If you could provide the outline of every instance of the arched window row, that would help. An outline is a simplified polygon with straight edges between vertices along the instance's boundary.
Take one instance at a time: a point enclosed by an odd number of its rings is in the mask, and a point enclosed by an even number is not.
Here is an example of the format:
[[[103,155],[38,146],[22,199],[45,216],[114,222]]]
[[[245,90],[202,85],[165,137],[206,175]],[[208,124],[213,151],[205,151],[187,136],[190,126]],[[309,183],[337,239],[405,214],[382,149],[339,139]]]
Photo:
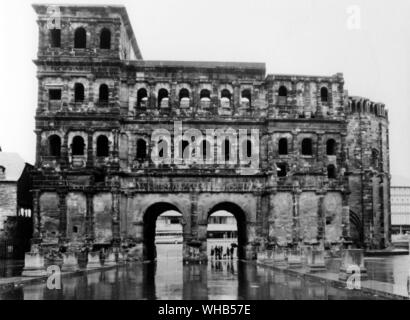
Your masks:
[[[357,100],[353,99],[348,102],[348,109],[347,111],[351,113],[366,113],[373,114],[376,116],[386,117],[387,116],[387,112],[384,105],[379,103],[375,103],[365,100]]]
[[[176,97],[180,107],[184,108],[189,107],[192,100],[193,96],[192,92],[186,88],[182,88],[177,92]],[[170,93],[168,89],[164,88],[160,88],[156,93],[157,103],[157,108],[167,108],[171,105],[169,104],[170,98]],[[137,94],[136,109],[147,109],[149,102],[149,94],[147,88],[141,88],[137,90]],[[202,108],[208,108],[211,104],[211,91],[207,89],[202,89],[199,93],[199,102]],[[223,89],[220,93],[220,100],[221,106],[230,107],[232,103],[233,99],[233,95],[231,91],[227,89]],[[242,106],[251,107],[252,105],[252,94],[250,89],[246,89],[241,91],[240,102]]]
[[[88,45],[87,42],[87,30],[83,27],[79,27],[75,29],[74,34],[73,47],[76,49],[86,49]],[[104,28],[99,32],[98,39],[99,39],[98,44],[99,49],[112,49],[112,35],[110,29]],[[61,38],[61,29],[51,29],[49,37],[50,41],[50,46],[53,48],[60,48],[62,43]]]
[[[301,142],[301,154],[307,156],[313,156],[313,139],[309,138],[304,138]],[[288,138],[283,137],[278,140],[277,150],[279,155],[288,155],[289,153],[289,145]],[[335,140],[331,138],[326,141],[326,155],[331,156],[336,156],[337,152],[337,144]]]
[[[51,134],[47,139],[47,150],[46,155],[50,157],[60,158],[62,154],[62,140],[60,136],[56,134]],[[85,156],[86,152],[85,148],[86,148],[85,138],[80,135],[76,135],[68,142],[69,148],[68,152],[72,156]],[[95,153],[96,157],[108,157],[110,152],[110,144],[109,139],[106,134],[101,134],[97,136],[95,147]]]

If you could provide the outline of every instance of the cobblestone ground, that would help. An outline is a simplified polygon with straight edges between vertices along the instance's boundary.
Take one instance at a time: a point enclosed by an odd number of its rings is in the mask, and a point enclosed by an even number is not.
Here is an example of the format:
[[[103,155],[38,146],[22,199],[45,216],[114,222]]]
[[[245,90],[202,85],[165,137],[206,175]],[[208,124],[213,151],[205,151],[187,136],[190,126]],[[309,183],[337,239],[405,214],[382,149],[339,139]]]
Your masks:
[[[219,261],[212,260],[206,265],[182,265],[182,245],[158,245],[158,263],[132,264],[112,270],[102,271],[86,275],[62,279],[62,290],[48,290],[45,284],[30,285],[14,289],[0,294],[0,299],[163,299],[377,299],[359,292],[333,288],[325,286],[317,282],[304,280],[250,264],[239,262],[235,259],[227,259]]]

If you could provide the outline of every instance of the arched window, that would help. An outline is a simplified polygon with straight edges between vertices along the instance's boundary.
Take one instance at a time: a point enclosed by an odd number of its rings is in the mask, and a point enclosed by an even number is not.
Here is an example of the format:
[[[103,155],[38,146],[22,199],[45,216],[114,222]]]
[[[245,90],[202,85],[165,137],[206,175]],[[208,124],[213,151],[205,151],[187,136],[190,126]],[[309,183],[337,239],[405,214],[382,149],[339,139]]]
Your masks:
[[[329,139],[326,144],[327,155],[334,156],[332,155],[336,155],[336,143],[334,139]]]
[[[331,179],[335,179],[336,177],[336,170],[335,166],[331,164],[327,166],[327,170],[328,178]]]
[[[75,98],[75,102],[83,102],[84,100],[84,88],[83,84],[79,83],[75,83],[74,89],[75,93],[74,98]]]
[[[221,93],[221,99],[228,99],[230,102],[231,98],[231,94],[229,90],[227,89],[223,89]]]
[[[322,87],[320,91],[321,97],[321,102],[323,103],[327,103],[328,101],[328,89],[326,87]]]
[[[51,29],[50,32],[50,41],[51,47],[56,48],[61,47],[61,29]]]
[[[179,94],[179,98],[180,106],[184,108],[188,108],[189,107],[190,99],[190,95],[189,91],[185,88],[184,88],[180,90]]]
[[[86,31],[84,28],[80,27],[75,30],[74,43],[74,48],[86,48]]]
[[[107,103],[109,99],[109,89],[107,85],[105,84],[101,84],[99,88],[99,101],[105,103]]]
[[[277,176],[280,177],[286,177],[287,175],[287,167],[286,163],[279,163],[275,166],[277,166]]]
[[[250,90],[246,89],[248,90],[243,90],[241,94],[241,103],[246,106],[249,107],[251,106],[251,94]]]
[[[287,155],[288,153],[288,143],[287,138],[282,138],[279,140],[278,147],[279,155]]]
[[[147,101],[148,97],[147,90],[144,88],[140,88],[137,93],[137,108],[146,108],[147,106]]]
[[[71,150],[72,148],[72,155],[75,156],[83,156],[84,154],[84,147],[85,149],[84,139],[80,136],[75,136],[72,141]]]
[[[158,95],[158,106],[159,108],[164,107],[168,107],[168,97],[169,95],[167,90],[163,88],[159,90]]]
[[[200,91],[200,98],[201,108],[206,109],[210,107],[211,100],[210,97],[210,91],[206,89],[204,89]]]
[[[287,103],[287,94],[288,96],[287,88],[284,86],[280,86],[279,90],[278,91],[278,104],[281,105],[286,105]]]
[[[230,143],[228,139],[227,138],[224,142],[223,146],[224,158],[226,162],[229,161],[230,161]]]
[[[205,98],[210,99],[210,91],[206,89],[202,89],[200,92],[200,99],[201,99]]]
[[[145,140],[143,139],[138,139],[137,142],[137,151],[136,158],[140,160],[145,159],[147,155],[147,145]]]
[[[279,97],[287,97],[287,88],[284,86],[280,86],[279,91],[278,89],[278,93]]]
[[[188,98],[189,100],[190,95],[189,91],[185,88],[184,88],[180,90],[179,93],[179,101],[183,100],[181,99]]]
[[[48,147],[49,153],[48,151],[49,156],[56,157],[60,157],[61,151],[61,138],[57,135],[51,135],[48,139]]]
[[[97,139],[97,157],[108,157],[109,155],[109,143],[108,138],[104,135],[100,135]]]
[[[302,155],[311,155],[313,154],[312,145],[312,140],[308,138],[304,139],[303,138],[302,145]]]
[[[109,29],[105,28],[103,29],[102,30],[100,36],[100,48],[103,49],[110,49],[111,47],[111,33]]]

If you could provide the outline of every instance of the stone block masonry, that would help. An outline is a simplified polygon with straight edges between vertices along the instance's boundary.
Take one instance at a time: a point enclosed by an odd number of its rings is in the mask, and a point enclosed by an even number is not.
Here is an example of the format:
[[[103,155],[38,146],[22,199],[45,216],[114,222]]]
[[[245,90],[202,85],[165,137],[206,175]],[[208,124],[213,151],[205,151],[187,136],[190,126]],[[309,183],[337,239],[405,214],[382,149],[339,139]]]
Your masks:
[[[156,256],[154,239],[156,218],[167,210],[174,210],[182,214],[184,260],[193,262],[207,260],[206,235],[208,216],[225,209],[235,216],[238,226],[238,256],[252,260],[260,252],[275,245],[284,246],[307,243],[319,243],[326,248],[350,243],[363,248],[385,248],[390,242],[388,115],[384,105],[364,98],[347,96],[342,75],[312,76],[266,74],[265,63],[162,61],[143,60],[125,8],[120,6],[61,6],[61,35],[47,28],[47,8],[43,5],[33,5],[38,16],[39,38],[38,57],[35,62],[38,71],[39,91],[36,115],[37,152],[33,180],[35,235],[33,241],[45,251],[61,247],[77,248],[86,247],[93,252],[114,247],[139,248],[131,251],[139,255],[136,259],[153,260]],[[175,156],[177,148],[184,149],[190,141],[182,139],[179,145],[168,146],[165,142],[157,149],[151,135],[155,130],[165,129],[172,133],[175,121],[181,121],[184,129],[195,129],[205,135],[207,129],[258,130],[258,139],[245,140],[248,153],[257,152],[259,166],[251,171],[242,170],[248,165],[236,161],[229,163],[229,151],[239,143],[226,138],[221,150],[200,140],[201,152],[217,157],[218,153],[225,157],[226,163],[158,163],[151,160],[153,150]],[[60,41],[52,42],[53,37],[60,37]]]

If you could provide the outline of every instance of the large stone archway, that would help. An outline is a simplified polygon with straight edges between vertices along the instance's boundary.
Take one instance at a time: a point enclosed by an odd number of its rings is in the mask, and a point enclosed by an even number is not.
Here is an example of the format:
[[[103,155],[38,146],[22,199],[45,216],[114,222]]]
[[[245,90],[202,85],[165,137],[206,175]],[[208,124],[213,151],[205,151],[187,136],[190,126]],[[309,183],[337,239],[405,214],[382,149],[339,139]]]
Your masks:
[[[155,260],[157,255],[156,252],[155,240],[156,228],[156,222],[158,217],[163,213],[167,211],[176,211],[181,213],[181,210],[176,206],[170,203],[164,202],[158,202],[148,207],[145,212],[143,218],[143,256],[144,260]]]
[[[218,211],[227,211],[232,214],[233,214],[235,218],[237,223],[238,237],[238,259],[247,259],[247,252],[246,248],[248,243],[248,239],[247,224],[246,214],[242,208],[238,205],[234,203],[230,202],[222,202],[215,205],[209,210],[208,214],[208,218],[214,213]]]

